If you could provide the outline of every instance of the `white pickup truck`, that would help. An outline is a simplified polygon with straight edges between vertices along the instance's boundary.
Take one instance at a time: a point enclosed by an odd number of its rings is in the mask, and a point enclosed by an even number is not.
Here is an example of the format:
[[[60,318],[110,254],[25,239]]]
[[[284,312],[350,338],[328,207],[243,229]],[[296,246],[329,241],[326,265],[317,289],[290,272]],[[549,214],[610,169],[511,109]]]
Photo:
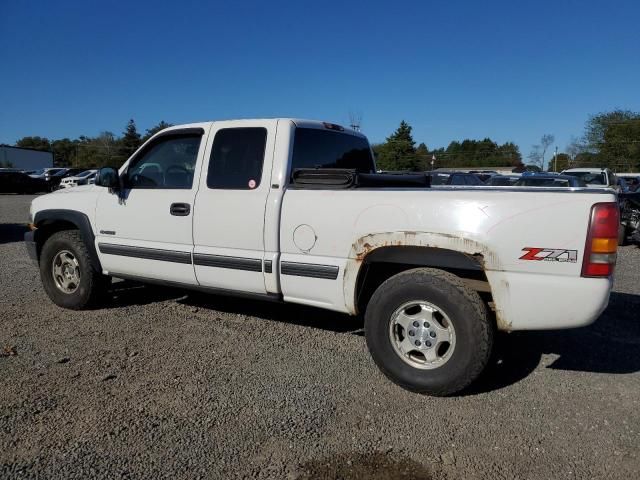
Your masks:
[[[364,135],[331,123],[291,119],[264,119],[199,123],[167,128],[149,139],[120,169],[102,168],[93,185],[62,190],[32,200],[30,230],[25,236],[28,252],[39,265],[44,289],[55,304],[72,309],[86,308],[107,290],[111,276],[226,294],[303,304],[365,317],[365,339],[376,364],[391,380],[408,389],[437,396],[459,392],[477,378],[489,360],[495,330],[560,329],[587,325],[596,319],[608,303],[616,257],[619,207],[611,190],[558,188],[466,187],[430,187],[428,175],[377,175],[371,149]]]

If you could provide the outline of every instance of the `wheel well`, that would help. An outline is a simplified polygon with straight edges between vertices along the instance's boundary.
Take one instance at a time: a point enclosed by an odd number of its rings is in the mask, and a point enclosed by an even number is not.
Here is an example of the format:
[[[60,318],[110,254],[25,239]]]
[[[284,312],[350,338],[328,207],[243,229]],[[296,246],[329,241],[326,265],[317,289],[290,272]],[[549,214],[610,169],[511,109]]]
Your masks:
[[[377,288],[389,278],[397,274],[410,269],[424,267],[437,268],[451,273],[463,279],[468,287],[477,291],[486,303],[492,302],[490,286],[483,268],[483,256],[478,254],[472,255],[452,250],[429,247],[399,246],[392,246],[375,249],[365,257],[360,268],[356,284],[356,307],[359,312],[364,312],[371,297]]]
[[[78,230],[78,226],[69,221],[63,220],[45,220],[39,225],[36,231],[35,240],[37,245],[38,257],[42,248],[47,239],[57,232],[65,230]]]
[[[88,250],[92,265],[96,271],[101,272],[102,268],[95,247],[95,238],[90,221],[86,214],[75,210],[57,209],[41,210],[35,214],[34,222],[37,228],[34,234],[34,241],[36,242],[38,259],[39,258],[42,247],[47,239],[52,235],[57,232],[65,230],[79,230],[81,236]]]

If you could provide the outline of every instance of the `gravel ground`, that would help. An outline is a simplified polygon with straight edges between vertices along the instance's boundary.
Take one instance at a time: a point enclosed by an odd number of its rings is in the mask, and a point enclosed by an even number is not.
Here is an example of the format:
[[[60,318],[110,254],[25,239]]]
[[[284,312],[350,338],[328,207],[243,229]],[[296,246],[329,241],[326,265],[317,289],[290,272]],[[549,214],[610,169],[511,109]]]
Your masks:
[[[0,196],[0,276],[3,294],[0,300],[0,478],[224,478],[465,479],[637,478],[640,460],[640,249],[632,246],[620,249],[615,288],[609,308],[593,326],[579,330],[501,335],[493,363],[474,390],[455,398],[430,398],[406,392],[383,378],[367,353],[360,320],[314,309],[204,296],[122,282],[116,286],[112,303],[101,309],[82,312],[65,311],[53,305],[42,290],[37,269],[28,261],[21,238],[31,196]]]

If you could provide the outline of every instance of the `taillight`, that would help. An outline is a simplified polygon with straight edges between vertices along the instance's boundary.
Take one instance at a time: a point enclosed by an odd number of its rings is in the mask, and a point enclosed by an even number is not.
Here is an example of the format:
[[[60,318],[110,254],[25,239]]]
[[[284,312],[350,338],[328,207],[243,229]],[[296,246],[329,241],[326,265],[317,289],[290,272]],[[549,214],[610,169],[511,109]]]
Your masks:
[[[612,275],[615,267],[619,222],[619,211],[617,203],[598,203],[592,206],[581,275],[584,277],[606,277]]]

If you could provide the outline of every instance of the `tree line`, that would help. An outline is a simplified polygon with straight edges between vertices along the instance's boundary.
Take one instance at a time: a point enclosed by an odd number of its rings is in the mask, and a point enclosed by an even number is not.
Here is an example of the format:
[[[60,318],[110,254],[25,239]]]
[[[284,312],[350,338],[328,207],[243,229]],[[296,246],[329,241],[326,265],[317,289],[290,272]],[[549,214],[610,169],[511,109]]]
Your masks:
[[[518,146],[511,142],[500,144],[490,139],[453,141],[445,148],[429,149],[424,143],[420,143],[417,147],[412,135],[412,128],[404,119],[398,128],[382,143],[373,146],[379,168],[388,171],[424,171],[432,168],[482,168],[513,167],[517,170],[538,170],[559,171],[574,167],[606,167],[618,172],[640,172],[640,113],[627,110],[618,109],[593,115],[586,120],[584,134],[579,138],[573,138],[563,151],[556,155],[551,151],[555,141],[555,135],[549,133],[542,135],[539,143],[533,146],[525,166]]]
[[[412,128],[404,119],[394,133],[387,137],[385,142],[373,145],[377,165],[379,169],[386,171],[425,171],[434,168],[455,168],[467,167],[471,168],[502,167],[524,168],[521,154],[517,145],[512,142],[507,142],[501,145],[489,138],[481,140],[465,139],[461,141],[452,141],[446,148],[430,149],[422,142],[416,148],[412,133]]]
[[[590,116],[585,124],[584,134],[579,138],[574,138],[567,147],[564,152],[558,155],[558,169],[570,167],[607,167],[617,172],[640,172],[640,112],[616,109],[608,112],[603,112]]]
[[[579,138],[574,138],[557,157],[550,153],[556,138],[551,134],[543,134],[539,144],[533,145],[526,167],[518,146],[511,142],[499,144],[488,137],[482,140],[467,139],[451,141],[446,148],[429,149],[423,142],[416,145],[410,124],[403,120],[395,131],[382,143],[373,145],[378,169],[390,171],[425,171],[434,168],[483,168],[512,167],[520,169],[545,169],[559,171],[572,167],[608,167],[618,172],[640,171],[640,113],[627,110],[614,110],[593,115],[586,121],[584,134]],[[22,137],[14,146],[54,152],[55,165],[87,168],[108,165],[119,167],[145,141],[159,131],[172,125],[162,120],[143,134],[139,134],[135,121],[130,119],[120,137],[106,130],[95,137],[81,136],[75,139],[66,138],[53,140],[37,136]]]
[[[173,124],[162,121],[146,130],[144,134],[139,134],[135,121],[130,119],[120,137],[109,131],[104,131],[95,137],[89,137],[82,135],[75,139],[66,138],[51,140],[47,138],[38,136],[29,136],[19,139],[14,146],[46,151],[52,151],[54,155],[54,165],[64,167],[90,168],[104,166],[120,167],[138,147],[154,134]]]

